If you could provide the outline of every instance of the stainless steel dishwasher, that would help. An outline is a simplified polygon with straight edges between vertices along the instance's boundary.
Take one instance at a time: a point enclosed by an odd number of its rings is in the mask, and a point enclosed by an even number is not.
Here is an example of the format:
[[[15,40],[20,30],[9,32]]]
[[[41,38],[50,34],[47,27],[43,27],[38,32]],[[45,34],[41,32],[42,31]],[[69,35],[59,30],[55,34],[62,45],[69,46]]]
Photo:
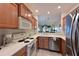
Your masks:
[[[50,37],[49,40],[49,50],[56,51],[60,51],[60,42],[58,38]]]

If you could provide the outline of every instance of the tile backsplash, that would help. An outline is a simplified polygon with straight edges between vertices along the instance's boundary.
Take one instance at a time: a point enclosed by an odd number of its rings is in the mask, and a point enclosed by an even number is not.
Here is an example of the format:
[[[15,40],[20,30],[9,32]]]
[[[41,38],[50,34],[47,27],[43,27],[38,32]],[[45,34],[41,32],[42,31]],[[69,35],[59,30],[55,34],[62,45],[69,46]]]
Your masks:
[[[28,30],[28,31],[20,33],[17,33],[13,34],[13,38],[15,39],[19,39],[29,37],[35,34],[37,32],[34,30]]]
[[[0,29],[0,47],[2,45],[3,41],[3,35],[8,34],[13,34],[13,40],[21,39],[32,36],[33,35],[36,33],[36,30],[31,29],[27,30],[13,29]]]

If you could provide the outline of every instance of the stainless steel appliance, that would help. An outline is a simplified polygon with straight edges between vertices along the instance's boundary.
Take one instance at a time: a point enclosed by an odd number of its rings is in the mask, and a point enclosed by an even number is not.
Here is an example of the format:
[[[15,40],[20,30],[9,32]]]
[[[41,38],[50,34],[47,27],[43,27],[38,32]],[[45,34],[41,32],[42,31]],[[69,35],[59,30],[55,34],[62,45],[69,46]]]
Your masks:
[[[73,53],[76,57],[78,55],[79,57],[79,13],[77,13],[76,17],[73,22],[71,35],[72,45]]]
[[[73,55],[73,51],[72,46],[71,36],[72,24],[72,17],[69,15],[67,15],[66,18],[66,54],[69,55]]]
[[[50,37],[49,40],[49,49],[53,51],[60,51],[60,44],[59,39],[56,38],[58,37]]]
[[[72,23],[71,24],[70,34],[68,38],[68,35],[66,35],[67,37],[66,36],[67,40],[67,44],[66,42],[67,46],[66,45],[67,49],[67,55],[74,56],[79,56],[79,14],[77,9],[76,14],[76,15]]]
[[[29,40],[30,42],[31,43],[27,45],[27,56],[35,56],[36,54],[36,44],[34,39],[26,39],[26,41]]]
[[[35,49],[35,44],[33,43],[31,43],[27,45],[27,55],[30,56],[32,55]]]

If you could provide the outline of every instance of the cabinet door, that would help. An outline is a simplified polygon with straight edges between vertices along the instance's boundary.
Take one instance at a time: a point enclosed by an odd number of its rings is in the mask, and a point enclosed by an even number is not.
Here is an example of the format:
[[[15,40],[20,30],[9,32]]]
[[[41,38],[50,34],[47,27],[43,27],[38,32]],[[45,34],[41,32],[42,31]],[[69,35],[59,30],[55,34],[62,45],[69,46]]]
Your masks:
[[[19,4],[19,16],[21,16],[25,18],[29,17],[28,16],[28,12],[26,6],[23,4]]]
[[[18,18],[17,13],[18,15],[17,10],[17,5],[16,4],[12,4],[6,3],[4,4],[0,4],[0,28],[17,28],[18,26]]]
[[[62,38],[58,38],[60,41],[60,53],[63,55],[67,54],[66,53],[66,41]]]
[[[15,28],[19,27],[18,26],[18,12],[17,5],[15,4],[8,4],[8,7],[9,11],[7,10],[9,13],[8,14],[8,18],[9,18],[7,23],[10,27]]]
[[[38,50],[39,46],[39,38],[38,36],[36,43],[36,47]]]
[[[61,51],[62,55],[66,55],[66,42],[63,38],[61,44]]]
[[[48,45],[49,41],[48,43],[48,37],[45,37],[43,38],[44,42],[44,48],[47,49],[48,49]]]
[[[6,14],[7,16],[6,12],[5,8],[6,10],[6,4],[0,4],[0,27],[4,27],[6,23],[5,19],[7,19]]]
[[[34,21],[35,22],[33,18],[32,20],[32,27],[34,30],[34,23],[35,25]]]
[[[13,55],[16,56],[26,56],[27,54],[26,50],[27,52],[26,47],[23,48]]]
[[[36,19],[34,17],[30,17],[32,18],[30,19],[32,24],[32,28],[35,29],[35,27],[37,24],[36,23]]]
[[[42,37],[39,37],[39,48],[44,48],[44,43],[43,45],[44,42]]]

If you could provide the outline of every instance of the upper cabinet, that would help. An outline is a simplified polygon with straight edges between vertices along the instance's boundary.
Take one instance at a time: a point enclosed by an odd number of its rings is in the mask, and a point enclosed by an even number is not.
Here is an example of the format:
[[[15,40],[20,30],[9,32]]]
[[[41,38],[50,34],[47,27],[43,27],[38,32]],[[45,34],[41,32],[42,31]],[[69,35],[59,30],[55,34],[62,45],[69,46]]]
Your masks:
[[[0,28],[4,28],[15,29],[29,29],[33,28],[34,29],[36,25],[35,26],[36,22],[36,21],[33,15],[32,16],[32,12],[27,8],[27,6],[22,3],[17,4],[13,3],[4,3],[0,4]]]
[[[33,16],[31,20],[33,21],[31,21],[32,23],[32,28],[35,29],[37,24],[37,21]]]
[[[31,26],[29,26],[33,28],[31,29],[35,29],[36,25],[36,20],[32,14],[32,13],[27,7],[26,5],[25,7],[25,5],[21,3],[22,4],[18,4],[19,6],[19,16],[25,18],[27,20],[29,21],[27,22],[31,22]]]
[[[32,25],[31,22],[26,19],[22,17],[19,17],[19,29],[32,29]]]
[[[17,28],[18,26],[18,14],[17,5],[15,4],[3,3],[1,4],[0,5],[0,28]]]
[[[18,4],[19,12],[19,16],[26,18],[29,18],[27,17],[28,13],[26,6],[23,4]]]
[[[29,20],[29,17],[31,17],[32,12],[23,3],[18,4],[19,7],[18,8],[19,8],[19,16],[26,18],[27,20]],[[29,16],[30,15],[30,16]]]

